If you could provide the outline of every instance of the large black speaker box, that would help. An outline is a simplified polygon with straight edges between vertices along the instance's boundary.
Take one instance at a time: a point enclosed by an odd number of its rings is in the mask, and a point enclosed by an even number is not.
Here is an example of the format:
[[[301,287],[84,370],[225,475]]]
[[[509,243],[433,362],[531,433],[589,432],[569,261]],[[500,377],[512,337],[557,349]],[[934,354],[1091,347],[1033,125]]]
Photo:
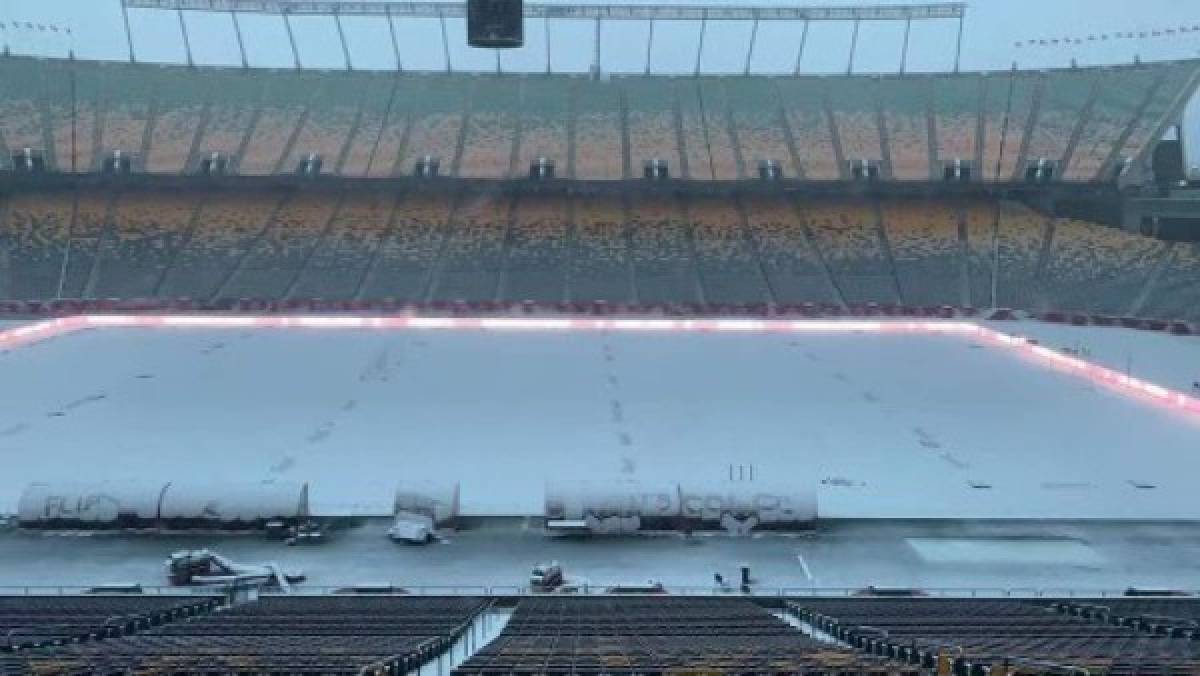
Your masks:
[[[1156,182],[1164,184],[1168,183],[1173,184],[1185,180],[1183,148],[1179,140],[1164,140],[1157,143],[1152,153],[1152,167]]]
[[[468,44],[473,47],[494,48],[517,48],[523,46],[523,13],[522,0],[467,0],[467,24]]]

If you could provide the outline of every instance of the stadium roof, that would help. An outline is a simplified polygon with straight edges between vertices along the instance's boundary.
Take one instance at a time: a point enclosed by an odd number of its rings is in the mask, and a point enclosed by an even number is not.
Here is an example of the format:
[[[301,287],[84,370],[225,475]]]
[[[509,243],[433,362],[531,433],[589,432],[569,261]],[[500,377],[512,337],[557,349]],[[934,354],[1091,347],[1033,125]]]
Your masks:
[[[177,15],[176,28],[189,65],[196,63],[188,18],[228,16],[227,32],[235,36],[237,58],[243,67],[252,65],[248,45],[258,37],[244,25],[256,17],[259,33],[273,21],[283,30],[277,39],[289,48],[294,66],[304,67],[308,53],[295,25],[300,20],[323,22],[334,29],[322,43],[322,52],[337,44],[346,70],[355,68],[353,42],[346,21],[359,20],[359,29],[372,22],[385,42],[389,42],[396,69],[413,69],[401,51],[414,45],[443,56],[445,70],[470,69],[483,55],[494,59],[496,70],[552,72],[575,70],[560,63],[559,52],[592,57],[585,70],[592,72],[629,71],[628,65],[616,66],[609,52],[617,48],[626,63],[632,54],[644,55],[643,74],[656,73],[656,50],[668,49],[675,61],[684,53],[690,53],[691,73],[730,71],[729,55],[739,55],[738,73],[779,70],[779,60],[789,61],[787,72],[802,73],[812,23],[839,24],[848,27],[848,43],[834,49],[850,74],[861,46],[869,49],[870,29],[860,41],[860,27],[899,23],[895,33],[904,37],[895,45],[894,70],[906,71],[914,23],[939,24],[949,32],[950,43],[941,48],[955,72],[959,69],[967,4],[959,2],[916,4],[833,5],[825,6],[706,4],[596,4],[562,3],[525,5],[527,42],[518,50],[465,49],[459,30],[465,25],[465,2],[333,2],[326,0],[120,0],[128,61],[138,61],[137,35],[129,10],[151,10],[141,13],[162,16]],[[707,63],[719,52],[724,66]],[[818,45],[811,49],[826,52],[832,48]]]

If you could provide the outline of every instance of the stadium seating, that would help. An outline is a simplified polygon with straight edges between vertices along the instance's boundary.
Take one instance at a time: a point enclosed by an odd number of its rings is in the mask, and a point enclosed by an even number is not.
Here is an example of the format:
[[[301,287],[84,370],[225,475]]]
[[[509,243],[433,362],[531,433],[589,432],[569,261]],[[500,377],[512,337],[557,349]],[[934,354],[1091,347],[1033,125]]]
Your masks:
[[[624,177],[625,159],[622,152],[613,151],[622,148],[621,93],[619,89],[606,83],[588,80],[573,84],[576,104],[574,147],[574,177],[580,179],[619,179]],[[640,164],[632,169],[640,171]]]
[[[569,251],[569,298],[578,301],[628,302],[632,300],[630,256],[625,208],[620,198],[581,196],[573,200],[575,235]]]
[[[1129,314],[1167,248],[1164,242],[1109,228],[1098,228],[1093,225],[1071,219],[1059,219],[1054,223],[1053,242],[1046,266],[1044,288],[1050,305],[1056,310],[1071,310],[1121,316]]]
[[[324,238],[314,250],[296,283],[291,295],[305,298],[352,299],[358,296],[362,279],[374,253],[389,230],[395,198],[384,192],[366,192],[346,195]]]
[[[1100,174],[1116,141],[1135,118],[1137,111],[1149,92],[1152,82],[1140,77],[1139,71],[1121,69],[1100,75],[1088,123],[1081,128],[1078,140],[1069,163],[1064,169],[1065,177],[1072,180],[1092,180],[1102,178]]]
[[[698,302],[700,290],[693,253],[690,229],[684,218],[681,205],[675,198],[652,196],[633,200],[630,218],[630,251],[636,274],[637,300],[643,303],[681,303]]]
[[[468,118],[468,126],[458,171],[458,176],[482,178],[502,178],[509,177],[517,133],[517,125],[521,115],[520,91],[508,81],[491,78],[482,78],[476,83],[472,93],[472,106]]]
[[[756,254],[747,236],[737,204],[727,197],[693,198],[687,205],[695,241],[696,263],[704,290],[705,300],[710,303],[723,304],[766,303],[769,299]]]
[[[879,81],[879,98],[888,104],[881,107],[889,152],[892,177],[898,180],[927,180],[931,177],[930,156],[931,150],[929,134],[929,107],[932,94],[932,79],[923,80],[924,88],[915,86],[905,78],[886,78]],[[850,159],[863,156],[849,156]]]
[[[209,74],[207,80],[202,86],[221,92],[221,96],[213,99],[209,106],[203,132],[198,140],[197,151],[204,156],[218,153],[231,160],[230,172],[240,171],[250,139],[249,134],[254,131],[262,124],[272,124],[272,119],[261,118],[259,104],[261,86],[248,71],[218,71]],[[254,173],[254,166],[252,161],[247,168],[247,173]]]
[[[0,596],[0,646],[0,653],[89,641],[133,633],[173,620],[209,612],[218,605],[218,599],[211,597],[181,596]]]
[[[189,235],[202,193],[155,190],[122,194],[116,200],[112,235],[102,241],[93,297],[114,298],[147,298],[157,295],[160,280],[173,260],[176,252]]]
[[[504,259],[504,248],[512,219],[513,199],[503,194],[471,194],[461,196],[445,238],[430,294],[430,300],[458,301],[493,301],[497,296]]]
[[[1015,74],[991,74],[985,77],[984,84],[983,116],[982,156],[983,164],[981,168],[982,176],[991,181],[1019,179],[1018,164],[1024,134],[1032,119],[1037,74],[1022,72]]]
[[[454,206],[454,197],[444,194],[413,192],[402,197],[394,213],[394,226],[378,247],[364,276],[359,297],[367,299],[383,299],[390,298],[412,301],[425,299],[434,267],[440,253]]]
[[[899,301],[896,282],[878,223],[875,205],[865,201],[851,200],[834,200],[800,204],[802,211],[813,236],[815,245],[821,250],[844,300],[848,303],[895,303]]]
[[[440,175],[453,175],[460,146],[460,138],[464,130],[467,92],[451,78],[441,77],[431,77],[424,81],[407,85],[401,95],[410,99],[408,103],[410,116],[407,139],[403,146],[403,155],[398,163],[397,172],[402,175],[412,175],[417,160],[427,156],[438,160]],[[503,166],[507,168],[506,154]]]
[[[317,73],[290,72],[266,83],[248,128],[248,135],[240,143],[245,147],[234,152],[239,159],[237,168],[240,174],[269,174],[294,171],[294,166],[288,166],[285,162],[294,147],[295,142],[307,119],[309,103],[319,99],[320,89]]]
[[[937,672],[957,674],[1032,673],[1186,674],[1200,667],[1200,603],[1193,598],[1016,599],[994,598],[862,597],[769,599],[717,597],[609,596],[518,597],[499,634],[484,646],[466,644],[454,674],[545,673],[679,673],[910,674]],[[0,597],[0,673],[407,673],[447,652],[480,615],[504,600],[473,597],[378,596],[267,596],[230,606],[210,596],[36,596]]]
[[[341,196],[336,193],[318,191],[295,193],[276,210],[274,217],[242,256],[223,289],[223,295],[230,297],[258,297],[281,298],[293,295],[295,283],[315,248],[322,245],[323,238],[340,206]]]
[[[517,673],[643,673],[683,672],[700,673],[917,673],[879,658],[859,657],[845,650],[815,641],[749,601],[734,599],[692,598],[623,598],[522,599],[499,636],[455,669],[454,674]]]
[[[397,105],[396,99],[400,82],[381,73],[364,74],[369,79],[365,86],[357,119],[357,125],[347,141],[339,170],[340,174],[347,177],[390,176],[396,164],[407,120],[407,112],[402,105]]]
[[[4,300],[95,299],[321,299],[332,301],[610,302],[684,306],[705,301],[713,306],[800,305],[991,307],[995,275],[995,307],[1186,320],[1200,318],[1200,250],[1190,243],[1173,244],[1078,220],[1051,218],[1020,203],[976,198],[810,198],[762,193],[691,195],[654,191],[639,196],[531,191],[481,193],[415,189],[399,197],[379,189],[199,187],[184,191],[128,186],[116,192],[98,187],[18,192],[0,201],[0,238],[7,250],[7,264],[0,264],[0,294]]]
[[[656,159],[667,162],[670,175],[675,177],[684,176],[679,141],[679,122],[674,88],[650,78],[628,78],[622,82],[626,101],[636,100],[638,105],[627,110],[627,131],[631,156],[632,171],[635,175],[642,176],[643,162]],[[617,148],[610,148],[606,152],[613,152]]]
[[[1059,601],[1051,603],[1051,607],[1065,614],[1082,617],[1097,622],[1132,627],[1141,631],[1155,634],[1196,639],[1200,637],[1200,605],[1195,598],[1121,598],[1113,599]]]
[[[1060,73],[1044,78],[1041,83],[1042,90],[1037,111],[1036,123],[1031,128],[1025,155],[1027,162],[1042,159],[1057,161],[1065,158],[1070,147],[1070,143],[1083,111],[1093,90],[1098,73],[1093,71],[1081,71],[1075,74]]]
[[[99,189],[82,189],[77,192],[72,220],[69,225],[67,241],[63,253],[60,285],[63,297],[82,298],[94,298],[97,256],[103,240],[111,234],[114,202],[117,196],[110,191]]]
[[[804,177],[811,180],[826,180],[842,177],[844,168],[840,166],[834,143],[832,122],[825,106],[826,94],[820,80],[798,79],[779,83],[787,123],[795,141]]]
[[[236,190],[207,196],[200,208],[190,235],[179,247],[170,268],[165,273],[159,293],[163,297],[206,300],[218,294],[243,257],[266,229],[275,211],[287,197],[274,191]]]
[[[846,175],[845,161],[889,159],[894,178],[920,181],[941,171],[929,161],[976,161],[975,174],[990,180],[1020,178],[1022,159],[1061,162],[1067,180],[1097,180],[1108,162],[1138,154],[1192,72],[1187,62],[1007,73],[890,77],[840,76],[781,78],[713,76],[683,78],[619,76],[604,80],[561,78],[500,78],[430,74],[275,70],[269,71],[43,60],[8,56],[0,66],[0,135],[9,150],[28,148],[43,153],[50,169],[90,172],[115,149],[133,158],[135,169],[172,175],[196,169],[199,157],[221,152],[233,174],[291,173],[310,153],[321,156],[323,173],[378,177],[411,173],[416,160],[427,155],[440,159],[441,174],[483,177],[521,176],[536,157],[553,158],[562,176],[609,180],[639,174],[645,159],[667,160],[672,176],[706,180],[753,176],[757,160],[774,159],[791,175],[826,181]]]
[[[746,79],[730,79],[724,83],[734,131],[744,166],[743,178],[753,178],[757,176],[759,161],[770,160],[777,162],[785,177],[795,178],[801,174],[793,156],[793,148],[783,127],[784,113],[776,86],[772,83]]]
[[[483,598],[430,598],[326,596],[317,598],[267,597],[181,622],[163,624],[132,636],[56,647],[31,653],[24,658],[30,670],[40,673],[296,673],[349,674],[406,671],[447,650],[485,605]]]
[[[974,307],[1030,308],[1040,303],[1039,274],[1038,264],[1046,236],[1047,218],[1022,205],[1009,202],[990,203],[973,202],[965,209],[968,250],[969,283]],[[996,297],[993,305],[991,295],[993,272],[996,278]]]
[[[932,111],[934,127],[936,158],[942,162],[961,160],[975,162],[978,145],[977,131],[981,93],[985,83],[983,77],[949,79],[933,78],[930,83],[932,90]],[[985,167],[975,166],[975,177],[983,176],[982,171]],[[938,167],[934,167],[934,177],[938,177]]]
[[[319,85],[314,83],[313,97],[308,104],[301,124],[295,131],[287,156],[283,159],[280,172],[295,172],[300,164],[312,155],[321,160],[321,174],[340,174],[344,150],[356,128],[359,113],[366,90],[355,78],[334,78],[324,77]]]
[[[880,112],[878,84],[874,82],[864,82],[846,78],[832,78],[827,83],[827,94],[831,102],[837,101],[837,105],[831,105],[832,115],[841,150],[841,158],[845,161],[863,160],[868,161],[881,161],[883,157],[882,140],[880,134]]]
[[[567,88],[559,87],[555,83],[537,79],[528,79],[520,82],[521,106],[521,117],[518,154],[512,174],[516,179],[527,176],[531,165],[541,157],[554,163],[557,177],[567,177],[569,156],[567,123],[569,98]],[[605,150],[604,155],[619,157],[618,153]]]
[[[800,220],[792,202],[783,197],[770,196],[744,199],[743,207],[750,236],[757,248],[769,285],[772,298],[780,304],[797,304],[806,302],[837,303],[839,299],[828,278],[822,260],[814,248],[804,225]]]
[[[58,295],[58,286],[62,268],[64,250],[72,217],[74,193],[63,191],[59,192],[34,192],[15,195],[4,204],[0,241],[8,241],[10,274],[7,291],[9,297],[19,299],[53,298]]]
[[[532,194],[521,197],[517,207],[517,213],[509,241],[503,282],[500,297],[517,301],[533,300],[556,302],[565,300],[566,269],[568,264],[567,249],[570,243],[569,202],[558,197]]]
[[[689,172],[688,178],[704,180],[732,180],[742,177],[741,164],[726,112],[729,108],[727,89],[719,82],[703,82],[695,80],[678,82],[676,88],[680,111],[680,123]]]
[[[1188,639],[1154,636],[1136,629],[1093,622],[1032,602],[1002,599],[859,599],[807,599],[788,602],[789,609],[802,621],[864,652],[900,659],[932,669],[943,660],[953,661],[955,673],[984,673],[993,665],[1004,665],[1021,673],[1050,673],[1091,667],[1107,673],[1162,673],[1162,667],[1179,667],[1184,674],[1200,665],[1200,643]]]
[[[1166,319],[1180,319],[1193,320],[1200,319],[1200,246],[1195,243],[1177,243],[1172,246],[1166,255],[1165,267],[1154,285],[1147,301],[1139,310],[1139,314],[1150,317]]]
[[[953,202],[897,200],[883,203],[882,212],[883,221],[892,250],[896,272],[905,304],[931,306],[970,304],[964,299],[962,246],[959,237],[959,220],[962,212]]]

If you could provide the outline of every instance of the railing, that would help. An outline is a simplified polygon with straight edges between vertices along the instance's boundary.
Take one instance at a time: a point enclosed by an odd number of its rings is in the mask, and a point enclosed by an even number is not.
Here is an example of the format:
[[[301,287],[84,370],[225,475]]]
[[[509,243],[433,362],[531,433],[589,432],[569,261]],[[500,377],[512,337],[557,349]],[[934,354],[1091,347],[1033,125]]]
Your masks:
[[[392,592],[354,592],[352,585],[302,585],[293,587],[290,596],[372,595],[516,597],[527,596],[547,596],[545,592],[534,592],[528,586],[508,585],[392,585]],[[915,598],[1069,599],[1125,598],[1127,589],[1048,588],[950,587],[913,589]],[[728,587],[663,585],[662,593],[674,596],[707,596],[759,598],[852,597],[870,597],[865,587],[752,587],[747,591]],[[11,585],[0,587],[0,596],[60,596],[77,595],[100,596],[129,596],[137,593],[109,591],[97,586]],[[140,594],[145,595],[176,596],[211,596],[224,594],[228,588],[220,585],[183,587],[162,585],[142,585]],[[615,582],[608,584],[590,584],[574,587],[570,593],[549,594],[563,596],[589,596],[612,595],[646,596],[638,593],[610,594],[607,589],[623,585]],[[265,589],[259,592],[264,595],[283,595],[279,590]],[[1183,595],[1200,596],[1200,590],[1180,590]],[[872,598],[896,598],[878,594]]]

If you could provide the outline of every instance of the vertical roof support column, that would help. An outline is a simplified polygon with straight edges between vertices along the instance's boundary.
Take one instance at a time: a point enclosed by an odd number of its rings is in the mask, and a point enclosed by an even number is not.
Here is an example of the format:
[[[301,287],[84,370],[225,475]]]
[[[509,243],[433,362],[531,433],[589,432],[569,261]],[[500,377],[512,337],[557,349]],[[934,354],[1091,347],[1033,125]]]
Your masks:
[[[850,76],[853,72],[853,69],[861,22],[861,20],[855,19],[853,26],[853,30],[851,44],[849,52],[846,74]]]
[[[957,73],[960,71],[963,31],[964,25],[965,13],[959,15],[956,42],[956,48],[954,64],[954,72]]]
[[[302,66],[288,12],[284,11],[282,15],[290,46],[294,62],[294,67],[299,71]]]
[[[136,63],[135,53],[128,13],[128,9],[125,3],[121,2],[121,7],[124,30],[127,43],[128,55],[128,61],[131,63]]]
[[[445,63],[445,69],[447,73],[452,72],[452,67],[448,42],[447,32],[444,14],[439,6],[438,14],[443,52]]]
[[[403,70],[402,61],[398,44],[393,16],[389,5],[386,16],[389,29],[389,33],[395,61],[396,69],[398,72]]]
[[[651,71],[651,55],[653,43],[655,22],[652,18],[649,23],[649,34],[647,42],[645,63],[644,72],[645,75],[649,75]]]
[[[912,21],[911,17],[905,20],[905,29],[903,41],[900,68],[899,70],[900,74],[905,74],[909,49]]]
[[[190,67],[194,66],[194,61],[193,54],[191,49],[189,36],[182,9],[177,9],[177,16],[185,49],[187,64]]]
[[[601,22],[598,16],[594,21],[594,49],[592,69],[592,77],[599,80],[601,69]]]
[[[344,58],[345,66],[347,71],[352,71],[353,69],[351,57],[339,12],[334,8],[333,16]]]
[[[241,62],[243,69],[248,68],[248,61],[243,36],[240,27],[240,23],[236,12],[230,11],[230,15],[233,25],[238,45]]]
[[[546,56],[545,65],[545,72],[548,76],[551,72],[551,54],[550,31],[549,18],[543,18]]]
[[[756,15],[752,25],[752,31],[743,69],[743,75],[749,75],[750,71],[752,57],[755,49],[759,25],[759,20],[756,10]]]
[[[794,72],[795,75],[799,75],[801,71],[801,66],[809,32],[809,20],[804,20],[799,48],[795,63]]]

